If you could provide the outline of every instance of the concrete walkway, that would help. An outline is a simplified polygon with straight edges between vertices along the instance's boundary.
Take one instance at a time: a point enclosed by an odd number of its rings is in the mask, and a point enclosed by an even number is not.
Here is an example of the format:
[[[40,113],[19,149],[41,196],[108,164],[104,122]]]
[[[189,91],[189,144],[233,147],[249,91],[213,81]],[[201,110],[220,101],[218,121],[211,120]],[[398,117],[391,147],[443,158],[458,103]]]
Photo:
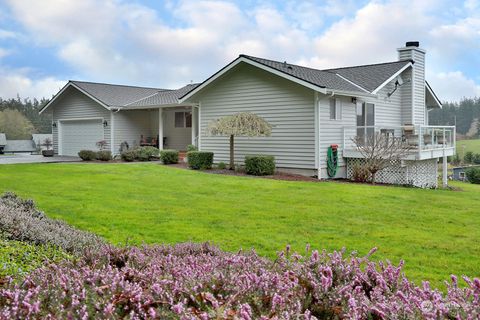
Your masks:
[[[64,156],[44,157],[41,155],[35,155],[20,153],[14,154],[6,154],[0,155],[0,164],[9,164],[32,163],[44,163],[67,162],[74,162],[81,161],[81,159],[77,157],[69,156]]]

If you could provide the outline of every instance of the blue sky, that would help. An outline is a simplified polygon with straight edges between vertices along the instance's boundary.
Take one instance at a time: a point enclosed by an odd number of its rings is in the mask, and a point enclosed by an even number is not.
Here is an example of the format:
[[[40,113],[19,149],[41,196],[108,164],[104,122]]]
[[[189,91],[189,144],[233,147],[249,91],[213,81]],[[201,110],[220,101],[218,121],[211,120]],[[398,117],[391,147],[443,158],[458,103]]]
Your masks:
[[[175,88],[190,82],[200,82],[242,53],[320,68],[326,68],[397,60],[396,48],[411,40],[418,40],[426,51],[427,78],[443,101],[455,101],[465,97],[480,96],[480,0],[454,1],[431,0],[415,1],[273,1],[266,0],[222,1],[88,0],[0,0],[0,97],[50,97],[70,79],[167,88]]]

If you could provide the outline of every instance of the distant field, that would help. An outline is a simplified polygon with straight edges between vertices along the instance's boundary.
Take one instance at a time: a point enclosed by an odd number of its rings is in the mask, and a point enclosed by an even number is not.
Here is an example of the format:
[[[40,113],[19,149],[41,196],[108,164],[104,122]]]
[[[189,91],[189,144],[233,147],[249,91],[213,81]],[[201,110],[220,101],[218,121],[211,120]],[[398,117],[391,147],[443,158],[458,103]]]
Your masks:
[[[14,191],[23,197],[33,198],[50,217],[62,219],[77,227],[97,233],[113,243],[167,243],[212,241],[224,249],[233,251],[255,247],[260,254],[273,258],[277,250],[281,250],[289,243],[293,249],[303,252],[307,242],[314,248],[357,250],[361,254],[366,254],[373,246],[379,248],[373,259],[390,259],[395,263],[404,258],[406,274],[418,283],[423,279],[430,280],[439,287],[452,274],[480,277],[480,186],[462,183],[452,183],[463,191],[429,190],[332,182],[313,183],[218,175],[180,169],[154,164],[134,164],[24,164],[0,166],[0,191]]]
[[[465,152],[471,151],[475,153],[480,153],[480,139],[476,139],[472,140],[458,140],[456,144],[457,152],[461,157],[463,156],[463,152],[467,153]],[[465,150],[463,150],[463,146],[465,146]]]

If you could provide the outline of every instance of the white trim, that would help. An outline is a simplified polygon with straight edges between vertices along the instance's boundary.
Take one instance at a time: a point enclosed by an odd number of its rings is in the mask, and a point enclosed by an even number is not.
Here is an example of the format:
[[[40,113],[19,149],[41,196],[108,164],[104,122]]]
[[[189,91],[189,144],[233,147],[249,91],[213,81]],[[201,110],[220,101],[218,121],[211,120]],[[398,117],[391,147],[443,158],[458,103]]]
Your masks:
[[[103,117],[88,117],[86,118],[76,118],[62,119],[58,119],[55,121],[61,121],[65,122],[70,121],[77,121],[94,120],[102,120],[102,123],[105,118]]]
[[[317,175],[317,179],[319,179],[320,180],[322,178],[321,173],[322,172],[321,167],[320,151],[321,143],[321,137],[320,133],[321,127],[321,101],[323,101],[319,98],[316,103],[316,108],[319,110],[317,111],[318,133],[317,139],[318,147],[317,145],[318,151],[318,160]]]
[[[108,110],[110,110],[110,107],[90,94],[73,83],[72,82],[68,82],[43,108],[39,111],[39,114],[42,114],[53,102],[57,100],[57,99],[67,88],[71,86],[78,90]]]
[[[359,85],[353,82],[337,73],[336,74],[336,75],[349,83],[357,87],[363,91],[367,93],[371,93],[370,92]]]
[[[201,150],[201,140],[202,134],[201,117],[201,101],[199,101],[198,106],[198,144],[197,148],[200,152]]]
[[[158,137],[159,150],[163,150],[164,147],[163,142],[164,138],[164,134],[163,113],[163,108],[159,108],[158,113],[158,133],[159,139]]]
[[[110,122],[110,135],[111,135],[110,139],[111,149],[111,153],[113,157],[115,156],[114,139],[114,124],[115,126],[114,117],[114,113],[115,112],[111,111]]]
[[[425,82],[425,86],[427,90],[434,99],[437,104],[439,108],[442,108],[442,104],[437,98],[434,92],[433,91],[433,90],[430,86],[426,80]]]
[[[399,75],[405,70],[409,67],[413,65],[410,61],[408,64],[407,64],[394,74],[390,77],[374,90],[373,89],[372,94],[377,94],[379,90],[380,90],[386,85],[394,79]],[[412,82],[413,84],[413,80],[412,78]],[[413,72],[412,73],[413,75]]]
[[[180,99],[179,98],[179,103],[182,103],[204,88],[224,74],[239,64],[243,62],[251,65],[276,75],[301,85],[319,92],[326,94],[326,88],[321,87],[310,83],[287,74],[267,66],[251,60],[242,56],[241,56],[235,60],[225,67],[213,75],[208,79]]]
[[[196,105],[193,103],[178,103],[176,104],[171,104],[157,105],[145,106],[125,107],[120,107],[117,109],[123,111],[134,110],[155,109],[164,108],[184,107],[191,107]]]
[[[314,124],[315,144],[315,168],[319,169],[319,123],[318,114],[319,110],[318,109],[318,102],[319,98],[318,97],[318,92],[314,92],[314,105],[313,103],[314,111]]]

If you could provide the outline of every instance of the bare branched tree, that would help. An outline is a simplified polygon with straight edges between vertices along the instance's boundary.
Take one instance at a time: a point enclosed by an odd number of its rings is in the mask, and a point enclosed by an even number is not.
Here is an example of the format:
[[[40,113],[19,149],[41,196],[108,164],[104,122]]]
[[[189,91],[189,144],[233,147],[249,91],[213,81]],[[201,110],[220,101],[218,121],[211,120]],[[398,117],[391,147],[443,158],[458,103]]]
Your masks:
[[[351,139],[355,144],[357,149],[366,161],[365,168],[370,175],[371,182],[375,184],[376,174],[380,171],[391,166],[395,163],[401,160],[410,152],[412,147],[401,138],[395,137],[380,133],[376,133],[372,134],[368,134],[364,136],[357,136]]]
[[[238,113],[231,116],[227,116],[211,122],[208,127],[209,134],[214,135],[224,135],[230,137],[230,169],[234,170],[234,136],[241,136],[255,137],[264,136],[270,136],[272,127],[266,120],[255,114],[244,112]]]

